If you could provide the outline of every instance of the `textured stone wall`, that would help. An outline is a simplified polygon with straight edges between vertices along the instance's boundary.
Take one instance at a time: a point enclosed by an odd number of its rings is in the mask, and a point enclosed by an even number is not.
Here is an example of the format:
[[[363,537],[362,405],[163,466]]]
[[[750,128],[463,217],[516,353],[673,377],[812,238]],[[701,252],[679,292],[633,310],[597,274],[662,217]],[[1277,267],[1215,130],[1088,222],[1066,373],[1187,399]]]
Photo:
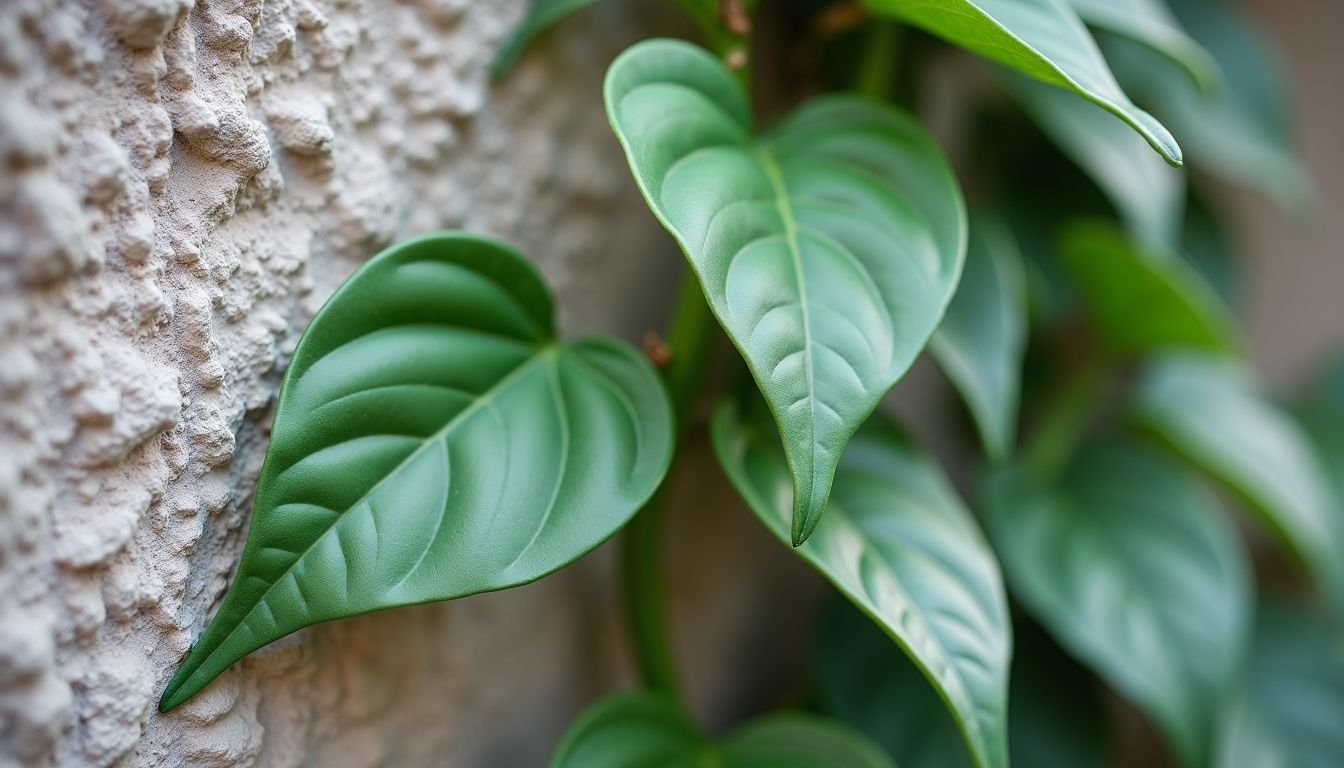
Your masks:
[[[664,288],[677,261],[634,192],[601,110],[600,77],[611,56],[637,37],[632,19],[648,15],[616,4],[587,13],[545,44],[503,85],[490,84],[486,71],[494,51],[522,12],[525,0],[3,0],[0,4],[0,766],[539,765],[567,716],[611,665],[607,571],[600,561],[518,591],[351,620],[303,632],[243,662],[192,703],[165,717],[155,711],[156,696],[220,597],[240,551],[279,378],[303,324],[338,283],[375,250],[409,234],[454,226],[502,236],[533,257],[559,294],[563,328],[638,334],[661,316]]]

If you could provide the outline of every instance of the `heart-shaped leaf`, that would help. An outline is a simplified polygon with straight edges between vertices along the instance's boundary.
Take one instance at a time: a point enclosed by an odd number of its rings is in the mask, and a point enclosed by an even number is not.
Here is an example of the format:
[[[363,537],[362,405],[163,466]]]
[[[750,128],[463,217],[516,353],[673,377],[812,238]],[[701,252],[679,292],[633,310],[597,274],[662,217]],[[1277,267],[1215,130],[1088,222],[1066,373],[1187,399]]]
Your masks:
[[[1206,473],[1246,500],[1271,530],[1304,564],[1337,607],[1344,607],[1344,554],[1326,480],[1305,436],[1289,417],[1259,395],[1249,370],[1233,360],[1188,354],[1167,356],[1154,361],[1142,376],[1135,401],[1138,421]]]
[[[1006,766],[1006,715],[1007,677],[1011,640],[1005,599],[997,565],[975,523],[937,468],[880,419],[871,419],[855,434],[843,456],[828,511],[811,538],[795,551],[884,629],[920,668],[952,712],[978,766],[996,768]],[[713,438],[719,461],[741,495],[767,527],[786,544],[790,542],[789,473],[775,432],[764,418],[741,422],[733,405],[723,405],[713,417]]]
[[[1015,433],[1023,354],[1025,350],[1027,317],[1025,278],[1021,258],[1011,232],[996,218],[986,213],[971,216],[966,262],[961,281],[942,321],[931,340],[930,349],[937,362],[962,395],[976,423],[987,454],[996,461],[1007,457]]]
[[[1135,129],[1169,164],[1181,165],[1181,150],[1169,131],[1156,119],[1133,104],[1118,83],[1077,13],[1063,0],[876,0],[863,0],[872,11],[906,20],[953,44],[1055,86],[1074,92],[1112,113]]]
[[[1344,671],[1344,646],[1337,632],[1333,634],[1301,612],[1285,605],[1272,604],[1261,607],[1243,688],[1230,707],[1222,724],[1218,753],[1213,764],[1220,768],[1244,768],[1248,766],[1268,766],[1290,768],[1334,768],[1344,753]]]
[[[985,518],[1014,594],[1065,648],[1149,713],[1162,728],[1186,765],[1203,765],[1207,756],[1217,707],[1234,682],[1248,632],[1250,596],[1247,568],[1234,531],[1196,480],[1165,464],[1159,457],[1130,446],[1116,444],[1090,448],[1070,469],[1061,488],[1053,492],[1036,489],[1025,476],[1011,472],[997,472],[987,484]]]
[[[1237,335],[1229,311],[1189,263],[1156,250],[1138,248],[1115,227],[1103,221],[1079,221],[1069,227],[1063,235],[1060,257],[1086,301],[1086,306],[1103,338],[1118,352],[1137,355],[1154,349],[1177,348],[1233,351],[1238,348]]]
[[[597,337],[563,345],[553,341],[550,298],[532,268],[507,246],[463,234],[439,234],[403,243],[379,254],[347,281],[316,315],[298,345],[282,386],[270,444],[255,495],[251,529],[237,573],[222,606],[165,691],[159,706],[166,710],[184,702],[235,661],[257,648],[307,625],[390,607],[447,599],[524,584],[561,568],[614,534],[649,497],[667,470],[672,448],[672,420],[665,392],[647,361],[626,343]]]
[[[881,750],[851,728],[818,716],[798,713],[782,713],[765,716],[742,727],[717,744],[706,740],[681,709],[664,697],[650,692],[611,695],[587,709],[571,726],[553,756],[550,768],[633,768],[637,766],[668,768],[896,768]]]
[[[938,323],[957,283],[964,251],[965,215],[958,188],[938,147],[912,119],[890,108],[855,98],[835,97],[812,100],[766,137],[753,139],[746,96],[730,72],[709,53],[684,42],[657,39],[632,46],[611,65],[605,84],[607,111],[639,186],[655,214],[680,244],[699,278],[712,311],[744,357],[779,424],[794,482],[791,542],[799,545],[813,530],[829,496],[835,467],[850,435],[915,359]]]
[[[532,41],[548,29],[580,10],[596,2],[598,0],[533,0],[526,15],[504,46],[499,52],[492,66],[492,75],[497,78],[502,77],[512,69]]]
[[[1084,21],[1092,27],[1127,37],[1165,56],[1184,70],[1193,84],[1203,91],[1212,92],[1222,86],[1220,70],[1212,55],[1187,34],[1162,0],[1070,0],[1070,4]]]
[[[1171,8],[1188,33],[1214,57],[1223,74],[1221,87],[1201,92],[1168,58],[1128,39],[1103,38],[1103,49],[1123,86],[1157,113],[1189,145],[1191,161],[1199,169],[1243,185],[1266,190],[1283,208],[1300,210],[1310,202],[1311,182],[1295,151],[1291,124],[1290,89],[1269,41],[1231,3],[1202,0],[1171,0]]]
[[[1180,228],[1185,192],[1185,176],[1181,171],[1170,167],[1153,154],[1142,150],[1142,141],[1101,109],[1078,98],[1072,94],[1011,72],[1004,72],[1003,80],[1032,118],[1066,155],[1076,163],[1109,199],[1136,240],[1150,246],[1174,247]]]

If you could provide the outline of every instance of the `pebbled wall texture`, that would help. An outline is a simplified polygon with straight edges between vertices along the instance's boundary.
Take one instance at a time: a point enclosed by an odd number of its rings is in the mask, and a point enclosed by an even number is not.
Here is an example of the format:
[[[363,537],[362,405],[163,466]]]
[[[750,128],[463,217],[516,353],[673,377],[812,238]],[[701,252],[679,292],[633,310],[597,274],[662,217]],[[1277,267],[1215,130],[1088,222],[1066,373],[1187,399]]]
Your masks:
[[[243,662],[190,704],[167,716],[156,713],[157,695],[221,596],[241,548],[280,374],[305,322],[343,278],[376,250],[404,236],[452,226],[502,236],[535,259],[558,294],[562,327],[571,333],[602,329],[632,336],[661,321],[664,288],[679,261],[638,199],[601,108],[601,73],[650,13],[616,4],[584,15],[539,48],[505,84],[491,84],[487,70],[496,49],[522,14],[526,0],[3,0],[0,4],[0,766],[539,766],[573,711],[613,669],[607,566],[595,561],[522,590],[331,624],[301,633]]]
[[[532,256],[558,294],[561,324],[569,333],[602,330],[637,337],[662,319],[679,259],[638,198],[601,110],[601,75],[614,53],[666,21],[654,3],[598,3],[542,42],[506,82],[491,84],[487,66],[528,0],[0,0],[0,766],[282,766],[539,767],[578,707],[628,676],[606,550],[532,586],[447,604],[413,607],[311,628],[255,654],[169,716],[155,712],[157,696],[227,585],[241,547],[279,379],[302,327],[328,294],[368,256],[400,237],[451,226],[496,234]],[[711,724],[759,706],[794,660],[806,616],[795,605],[817,583],[723,493],[671,530],[674,612],[696,618],[674,623],[693,702]],[[1237,198],[1253,251],[1252,338],[1274,381],[1295,383],[1344,332],[1333,292],[1340,279],[1341,218],[1328,219],[1319,238],[1266,214],[1261,202]],[[1334,42],[1311,0],[1256,1],[1302,78],[1306,147],[1328,212],[1344,204],[1337,126],[1344,101],[1330,76]],[[690,486],[701,492],[717,476],[703,450],[693,453]]]

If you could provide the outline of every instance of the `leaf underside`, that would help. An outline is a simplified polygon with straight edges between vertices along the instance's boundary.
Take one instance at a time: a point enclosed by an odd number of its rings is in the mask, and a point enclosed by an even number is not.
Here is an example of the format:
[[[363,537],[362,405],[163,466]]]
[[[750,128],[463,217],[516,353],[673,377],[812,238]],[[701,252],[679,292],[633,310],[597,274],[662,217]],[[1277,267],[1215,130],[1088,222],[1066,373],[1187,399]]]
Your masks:
[[[162,695],[164,711],[182,703],[243,655],[307,625],[396,606],[453,598],[527,583],[564,566],[615,533],[653,491],[671,460],[671,412],[660,382],[644,358],[624,343],[598,337],[561,345],[552,339],[550,300],[542,283],[520,256],[499,243],[460,234],[438,234],[398,245],[378,255],[342,286],[315,317],[298,345],[283,384],[242,561],[220,609]]]
[[[677,704],[657,694],[642,692],[608,696],[588,709],[572,724],[552,758],[550,768],[630,768],[637,766],[668,768],[896,768],[881,750],[851,728],[818,716],[800,713],[775,713],[746,724],[718,743],[707,741]]]
[[[964,211],[954,178],[936,145],[911,118],[891,108],[848,96],[812,100],[763,138],[753,138],[746,96],[732,74],[712,55],[687,43],[656,39],[632,46],[611,65],[604,88],[608,115],[650,208],[681,246],[700,281],[711,309],[744,357],[782,432],[794,482],[791,540],[799,545],[816,525],[830,492],[835,467],[850,435],[915,359],[935,328],[955,288],[964,253]]]
[[[1073,91],[1117,116],[1141,135],[1170,165],[1181,165],[1182,151],[1169,131],[1156,118],[1134,105],[1118,84],[1096,44],[1075,11],[1062,0],[864,0],[872,11],[900,18],[958,46],[1047,83]]]
[[[1070,470],[1061,488],[1053,492],[1036,489],[1027,478],[1005,471],[990,478],[985,517],[1014,593],[1063,646],[1147,711],[1162,728],[1186,765],[1204,765],[1216,710],[1233,681],[1246,640],[1250,601],[1248,572],[1234,531],[1199,484],[1149,452],[1120,443],[1090,447]]]
[[[974,522],[934,465],[909,446],[893,429],[875,417],[855,434],[838,468],[836,488],[827,511],[810,540],[795,550],[879,625],[921,669],[954,716],[978,766],[996,768],[1006,766],[1006,701],[1011,629],[997,563]],[[734,407],[725,405],[714,415],[713,437],[720,464],[753,511],[778,538],[789,544],[789,474],[774,431],[764,419],[741,422]]]

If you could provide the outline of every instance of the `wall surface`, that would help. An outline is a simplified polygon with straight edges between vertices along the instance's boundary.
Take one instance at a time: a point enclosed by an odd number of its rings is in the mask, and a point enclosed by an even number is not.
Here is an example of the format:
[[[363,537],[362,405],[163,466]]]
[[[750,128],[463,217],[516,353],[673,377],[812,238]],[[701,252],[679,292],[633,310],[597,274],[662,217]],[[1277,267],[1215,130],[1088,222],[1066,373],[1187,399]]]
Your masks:
[[[511,593],[399,611],[313,628],[254,655],[178,712],[157,715],[156,696],[221,596],[241,548],[279,376],[306,320],[341,280],[377,249],[409,234],[452,226],[500,235],[534,258],[558,294],[562,328],[638,334],[662,315],[657,295],[678,262],[636,195],[601,110],[600,79],[610,57],[638,37],[625,3],[587,13],[541,47],[507,83],[492,85],[486,73],[492,54],[520,16],[526,1],[430,0],[5,0],[0,5],[0,744],[0,766],[540,765],[560,729],[610,663],[592,660],[608,642],[605,571],[599,561]]]

